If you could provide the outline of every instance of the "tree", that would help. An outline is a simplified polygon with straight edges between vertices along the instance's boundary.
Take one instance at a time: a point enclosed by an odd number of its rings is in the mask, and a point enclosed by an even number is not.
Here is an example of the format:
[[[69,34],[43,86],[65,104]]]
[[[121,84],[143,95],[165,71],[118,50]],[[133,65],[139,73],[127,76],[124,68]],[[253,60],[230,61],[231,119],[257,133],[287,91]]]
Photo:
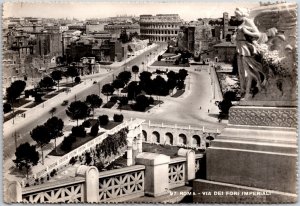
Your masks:
[[[162,57],[162,55],[159,55],[157,59],[159,61],[161,61]]]
[[[160,76],[156,76],[156,77],[153,81],[153,94],[158,95],[164,95],[162,96],[168,95],[169,91],[166,80],[162,77]]]
[[[137,65],[133,65],[135,66],[132,66],[132,71],[135,75],[135,82],[136,80],[136,75],[139,71],[139,67]]]
[[[73,81],[74,83],[73,78],[79,76],[79,74],[76,68],[74,67],[76,66],[71,66],[70,68],[69,66],[66,72],[66,75],[72,78],[72,83]]]
[[[21,170],[24,168],[26,169],[26,175],[28,179],[29,170],[35,165],[37,165],[39,158],[39,154],[37,150],[36,152],[36,146],[32,146],[27,142],[23,144],[22,144],[17,148],[15,154],[16,158],[17,159],[13,160],[17,167]]]
[[[72,135],[76,137],[86,137],[86,133],[85,129],[83,125],[79,125],[81,126],[76,126],[72,127],[71,132],[72,130]]]
[[[118,79],[117,79],[113,81],[112,84],[113,88],[119,91],[117,92],[120,93],[119,90],[125,86],[125,84],[122,80]]]
[[[77,127],[78,125],[78,120],[81,119],[85,119],[88,115],[89,117],[90,110],[88,106],[85,102],[77,101],[73,101],[69,106],[66,111],[66,114],[72,119],[76,119],[77,121]]]
[[[141,88],[139,84],[137,83],[139,82],[134,81],[132,83],[131,81],[128,85],[128,95],[127,95],[129,100],[135,99],[135,97],[141,93]]]
[[[65,137],[61,145],[61,149],[64,151],[70,151],[72,148],[72,144],[76,141],[76,137],[71,134],[69,136]]]
[[[167,81],[167,85],[168,89],[173,91],[177,84],[177,81],[175,79],[169,78]]]
[[[24,90],[26,86],[26,82],[21,80],[16,80],[18,81],[14,81],[11,85],[11,86],[6,89],[6,97],[8,102],[13,103],[14,103],[14,102],[18,97],[19,99],[19,97]]]
[[[107,115],[100,115],[98,118],[100,125],[103,126],[107,125],[109,121],[109,119]]]
[[[122,73],[121,71],[117,77],[117,79],[121,80],[126,84],[128,84],[129,80],[130,82],[131,76],[131,72],[129,71],[123,71]]]
[[[40,80],[39,85],[40,88],[46,88],[48,91],[48,89],[53,87],[55,84],[55,83],[51,77],[48,76],[44,77],[44,78]]]
[[[103,101],[102,100],[99,96],[95,94],[90,94],[92,95],[88,95],[86,98],[86,102],[91,109],[92,109],[93,113],[94,116],[94,108],[98,108],[102,105]]]
[[[188,71],[185,69],[180,69],[178,73],[178,76],[180,80],[184,81],[188,75]]]
[[[48,119],[46,123],[44,125],[47,127],[51,137],[51,139],[54,139],[55,141],[55,151],[56,149],[56,138],[62,135],[62,131],[64,126],[64,122],[60,119],[56,117],[51,117],[53,118]]]
[[[92,126],[90,131],[90,135],[95,137],[96,136],[97,136],[99,129],[99,123],[98,122],[96,123]]]
[[[57,109],[58,108],[55,107],[51,108],[51,110],[49,112],[51,115],[52,118],[54,114],[57,110]]]
[[[83,127],[87,128],[91,127],[91,123],[90,120],[85,120],[82,124]]]
[[[114,114],[113,119],[115,122],[123,122],[124,116],[121,114],[117,115],[119,114]]]
[[[148,98],[144,95],[139,95],[138,97],[137,95],[135,106],[134,104],[134,109],[138,111],[145,111],[145,109],[149,106],[149,102]]]
[[[3,106],[3,111],[4,113],[8,113],[8,112],[12,111],[12,107],[11,104],[7,103],[4,103]]]
[[[78,84],[80,83],[81,79],[78,75],[76,78],[75,76],[75,83]]]
[[[104,86],[103,84],[102,91],[101,92],[105,95],[107,96],[107,103],[108,101],[108,96],[112,95],[114,91],[114,89],[112,85],[110,84],[105,84]]]
[[[177,76],[178,77],[175,72],[171,70],[171,72],[170,70],[167,74],[168,79],[172,79],[177,80]]]
[[[52,72],[51,75],[52,79],[56,81],[57,81],[57,86],[59,91],[59,83],[62,78],[63,73],[61,72],[63,71],[57,70],[56,70]]]
[[[30,134],[32,138],[37,144],[41,149],[42,155],[42,164],[44,164],[44,158],[43,151],[43,147],[49,143],[51,139],[51,136],[48,127],[47,127],[43,125],[39,125],[31,131]]]
[[[147,82],[151,81],[151,79],[152,73],[147,71],[144,71],[140,73],[139,78],[141,82]]]

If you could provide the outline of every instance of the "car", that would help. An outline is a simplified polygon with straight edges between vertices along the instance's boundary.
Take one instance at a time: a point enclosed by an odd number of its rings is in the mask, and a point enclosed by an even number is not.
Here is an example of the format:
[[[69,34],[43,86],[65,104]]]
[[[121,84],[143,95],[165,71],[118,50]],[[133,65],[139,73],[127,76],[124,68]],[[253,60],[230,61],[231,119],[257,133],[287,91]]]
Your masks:
[[[68,105],[68,100],[64,100],[61,105],[64,106]]]

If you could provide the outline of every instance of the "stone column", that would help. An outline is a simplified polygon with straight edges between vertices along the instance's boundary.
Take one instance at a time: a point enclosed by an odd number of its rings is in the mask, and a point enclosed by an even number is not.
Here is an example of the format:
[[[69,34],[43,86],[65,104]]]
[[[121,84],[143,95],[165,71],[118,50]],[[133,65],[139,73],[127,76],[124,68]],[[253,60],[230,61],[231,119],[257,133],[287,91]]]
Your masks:
[[[77,168],[76,175],[77,176],[85,177],[86,181],[85,182],[85,186],[84,191],[85,189],[85,194],[84,201],[88,203],[98,203],[99,201],[99,173],[98,169],[94,166],[90,166],[82,165]]]
[[[17,203],[22,202],[22,188],[20,183],[16,181],[13,181],[8,184],[6,195],[4,197],[4,201],[8,203]]]
[[[132,151],[132,147],[133,146],[129,145],[127,147],[127,166],[132,166],[133,164],[132,158],[133,152]]]
[[[156,197],[159,196],[163,195],[168,194],[169,186],[169,179],[168,175],[169,169],[170,157],[162,154],[160,154],[144,152],[145,153],[140,153],[136,158],[136,164],[140,164],[145,165],[146,169],[145,170],[145,194],[148,195]]]
[[[195,166],[196,168],[195,161],[195,154],[194,150],[190,149],[188,149],[180,148],[178,151],[178,156],[182,156],[186,157],[187,161],[186,162],[186,168],[185,166],[186,172],[186,176],[185,180],[187,183],[190,179],[191,180],[195,179]]]

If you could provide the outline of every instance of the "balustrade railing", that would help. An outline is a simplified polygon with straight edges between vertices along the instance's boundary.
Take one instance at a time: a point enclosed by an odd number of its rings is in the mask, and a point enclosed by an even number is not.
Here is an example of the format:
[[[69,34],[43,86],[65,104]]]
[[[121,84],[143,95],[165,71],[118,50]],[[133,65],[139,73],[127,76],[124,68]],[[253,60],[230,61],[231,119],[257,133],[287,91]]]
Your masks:
[[[168,128],[175,129],[189,130],[193,130],[200,131],[208,133],[215,133],[219,134],[220,132],[220,130],[218,129],[207,128],[203,126],[204,127],[195,127],[188,125],[181,125],[173,124],[175,125],[160,123],[145,122],[141,124],[150,127]]]
[[[85,178],[80,177],[71,178],[66,180],[62,180],[54,182],[49,182],[42,185],[34,186],[23,189],[22,194],[22,201],[25,203],[75,203],[84,202],[84,196],[86,195],[84,189]]]
[[[171,159],[171,161],[169,165],[169,189],[175,188],[178,187],[185,185],[185,176],[186,158],[180,157],[175,158]]]
[[[100,173],[99,182],[99,202],[108,202],[120,200],[120,198],[125,199],[130,199],[136,197],[144,196],[144,189],[145,179],[144,174],[145,166],[141,165],[136,165],[130,167],[103,172]]]

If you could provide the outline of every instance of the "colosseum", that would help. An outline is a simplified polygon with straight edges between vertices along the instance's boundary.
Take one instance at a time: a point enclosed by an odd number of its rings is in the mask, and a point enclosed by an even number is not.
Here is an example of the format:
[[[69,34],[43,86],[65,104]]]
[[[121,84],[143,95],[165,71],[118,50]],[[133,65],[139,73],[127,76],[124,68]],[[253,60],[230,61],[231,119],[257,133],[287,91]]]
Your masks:
[[[148,15],[140,15],[140,29],[141,37],[147,39],[148,39],[153,42],[166,42],[171,39],[175,37],[176,38],[182,24],[182,20],[181,20],[179,15],[177,14],[157,14],[156,16]]]

